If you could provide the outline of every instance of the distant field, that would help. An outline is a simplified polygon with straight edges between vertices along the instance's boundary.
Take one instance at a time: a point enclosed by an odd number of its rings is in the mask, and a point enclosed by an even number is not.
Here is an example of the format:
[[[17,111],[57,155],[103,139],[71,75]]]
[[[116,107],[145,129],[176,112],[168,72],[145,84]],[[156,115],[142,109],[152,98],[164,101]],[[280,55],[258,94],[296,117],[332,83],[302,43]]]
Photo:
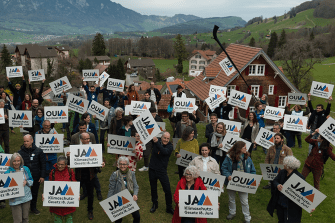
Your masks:
[[[175,59],[153,59],[154,62],[156,66],[156,68],[159,68],[160,72],[163,73],[167,71],[167,69],[171,69],[172,70],[174,69],[173,65],[175,65],[179,62]],[[188,72],[189,68],[189,61],[183,61],[183,72]]]

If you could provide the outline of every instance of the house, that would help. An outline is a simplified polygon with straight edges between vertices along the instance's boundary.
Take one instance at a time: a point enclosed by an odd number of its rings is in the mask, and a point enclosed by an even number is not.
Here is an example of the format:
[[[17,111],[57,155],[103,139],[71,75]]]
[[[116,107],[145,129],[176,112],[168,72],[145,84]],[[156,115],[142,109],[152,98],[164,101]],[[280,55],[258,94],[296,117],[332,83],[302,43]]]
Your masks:
[[[25,66],[25,56],[24,54],[27,47],[30,46],[28,47],[39,46],[35,44],[26,44],[24,45],[17,45],[15,49],[16,61],[19,65],[24,66]]]
[[[70,47],[66,45],[62,45],[60,46],[56,46],[55,48],[57,52],[57,55],[64,59],[68,59],[70,57],[69,53],[70,49]]]
[[[109,65],[103,65],[100,64],[96,65],[97,66],[93,69],[98,69],[99,71],[100,76],[103,72],[107,70],[108,66]]]
[[[88,59],[87,58],[92,62],[93,66],[99,65],[97,64],[109,66],[110,64],[110,59],[111,61],[110,57],[106,56],[89,56],[84,59]],[[97,59],[98,63],[96,61]]]
[[[194,50],[189,58],[189,76],[195,76],[195,77],[199,75],[217,56],[215,51],[205,50],[207,51],[198,50]]]
[[[125,64],[127,72],[128,73],[133,73],[137,71],[143,78],[150,79],[152,80],[154,76],[156,71],[155,66],[155,64],[152,59],[145,58],[131,59],[129,58],[126,62]]]
[[[163,95],[167,95],[165,94],[172,96],[173,93],[175,93],[178,86],[179,85],[181,85],[185,90],[185,85],[190,81],[184,81],[181,79],[177,78],[177,79],[171,82],[167,82],[165,83],[160,91],[160,93]]]
[[[204,100],[209,97],[208,96],[210,85],[214,85],[227,87],[227,96],[230,97],[230,91],[234,89],[251,94],[252,91],[256,98],[260,98],[263,94],[267,94],[269,105],[282,108],[286,106],[288,92],[300,92],[286,77],[281,69],[275,65],[262,49],[238,44],[231,44],[225,49],[250,87],[248,88],[236,70],[232,75],[228,76],[222,71],[219,62],[226,58],[226,54],[223,52],[198,76],[187,84],[186,87],[199,101],[199,108],[207,117],[208,111],[208,107]],[[240,115],[246,117],[250,112],[255,110],[254,105],[255,101],[253,98],[247,111],[240,109]],[[237,118],[236,112],[235,110],[230,113],[230,118],[233,119]]]

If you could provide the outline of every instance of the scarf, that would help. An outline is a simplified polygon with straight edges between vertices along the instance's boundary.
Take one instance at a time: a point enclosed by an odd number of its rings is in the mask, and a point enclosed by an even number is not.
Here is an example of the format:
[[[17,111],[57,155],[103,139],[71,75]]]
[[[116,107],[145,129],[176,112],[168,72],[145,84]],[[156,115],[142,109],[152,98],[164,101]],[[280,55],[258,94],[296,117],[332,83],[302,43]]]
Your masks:
[[[43,127],[42,125],[44,121],[44,117],[43,115],[40,119],[40,117],[36,115],[35,117],[35,121],[36,123],[34,124],[39,124],[41,130]]]
[[[259,101],[263,104],[266,104],[267,102],[263,100],[261,100]]]
[[[189,121],[185,122],[182,120],[181,119],[181,123],[182,125],[191,126],[192,124],[192,120],[188,119],[188,120]]]
[[[223,138],[222,134],[214,132],[213,133],[211,140],[211,147],[217,147],[222,143],[223,139]],[[219,140],[216,139],[219,138]]]
[[[237,171],[244,172],[244,164],[243,166],[244,158],[244,154],[242,153],[240,157],[240,159],[237,163]]]
[[[133,189],[134,183],[133,185],[131,170],[130,172],[128,167],[127,167],[126,171],[121,171],[120,169],[116,171],[117,177],[119,177],[123,178],[123,175],[125,175],[125,180],[124,179],[121,179],[121,181],[122,185],[121,190],[128,189],[131,194],[133,195]],[[126,188],[126,184],[128,184],[127,185],[127,188]],[[126,181],[126,183],[125,185],[125,181]]]

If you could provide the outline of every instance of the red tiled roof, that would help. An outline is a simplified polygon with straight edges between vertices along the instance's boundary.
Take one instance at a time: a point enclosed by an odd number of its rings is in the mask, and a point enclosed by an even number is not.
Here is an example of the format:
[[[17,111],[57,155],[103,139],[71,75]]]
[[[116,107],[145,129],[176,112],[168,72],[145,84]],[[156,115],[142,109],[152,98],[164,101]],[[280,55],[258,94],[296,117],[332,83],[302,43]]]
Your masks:
[[[99,69],[99,74],[102,74],[108,67],[109,66],[99,64],[93,69]]]
[[[173,92],[172,91],[170,87],[170,85],[181,85],[185,90],[185,85],[190,81],[184,81],[183,83],[183,80],[178,78],[176,79],[174,80],[176,81],[170,82],[166,82],[167,87],[170,93],[171,96]]]
[[[222,70],[220,73],[221,67],[219,64],[222,60],[226,58],[226,54],[223,51],[210,65],[205,68],[206,77],[216,77],[216,78],[208,83],[203,80],[205,76],[202,73],[194,79],[187,84],[187,88],[191,90],[194,94],[202,100],[205,100],[208,96],[210,85],[214,85],[223,86],[234,77],[237,71],[228,77]],[[230,44],[226,49],[227,53],[228,53],[235,64],[240,71],[245,66],[252,61],[251,60],[263,49],[259,48],[251,47],[243,45],[235,44]]]
[[[171,99],[171,95],[165,94],[166,95],[162,95],[161,99],[158,106],[158,110],[167,110],[169,104]]]
[[[205,51],[201,50],[194,50],[189,58],[196,54],[197,53],[201,54],[206,60],[211,60],[211,58],[207,56],[212,56],[217,52],[208,50]]]

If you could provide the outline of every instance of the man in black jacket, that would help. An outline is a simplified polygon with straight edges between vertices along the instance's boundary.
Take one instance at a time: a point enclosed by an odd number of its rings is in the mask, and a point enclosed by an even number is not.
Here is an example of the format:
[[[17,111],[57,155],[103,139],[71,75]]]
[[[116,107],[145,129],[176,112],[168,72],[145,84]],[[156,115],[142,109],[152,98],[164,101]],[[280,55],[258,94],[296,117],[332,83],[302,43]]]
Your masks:
[[[216,109],[212,112],[216,114],[217,114],[217,118],[220,119],[221,119],[229,120],[229,112],[234,108],[229,104],[226,102],[228,101],[224,101],[218,106],[220,107],[214,108]],[[210,113],[212,113],[211,111]]]
[[[170,156],[173,150],[173,146],[170,141],[170,135],[168,132],[164,132],[161,139],[153,138],[153,144],[152,155],[149,166],[149,178],[151,189],[151,196],[153,204],[152,208],[150,210],[151,213],[154,213],[158,207],[157,181],[158,179],[161,183],[162,187],[165,194],[166,208],[166,212],[173,215],[174,211],[172,207],[172,197],[169,179],[167,173],[167,168]]]
[[[4,110],[4,116],[5,122],[4,124],[0,124],[0,146],[4,140],[4,146],[6,155],[7,154],[9,154],[9,128],[8,113],[8,109],[6,109],[4,108],[5,104],[5,102],[2,98],[0,101],[0,109],[3,108]]]
[[[22,103],[24,100],[26,88],[26,81],[24,79],[24,74],[22,77],[22,88],[20,84],[16,84],[15,87],[15,89],[7,76],[8,84],[8,86],[11,91],[13,94],[13,104],[16,110],[22,110],[22,106],[21,108]]]
[[[218,124],[218,119],[216,114],[215,113],[211,113],[210,115],[210,119],[211,123],[206,125],[205,136],[207,138],[207,142],[210,142],[211,139],[209,139],[210,135],[212,134],[210,133],[213,133],[216,128],[217,122]]]
[[[28,134],[23,137],[24,143],[21,147],[22,148],[18,152],[22,157],[24,161],[24,165],[28,167],[29,168],[34,181],[32,188],[31,186],[32,199],[30,205],[31,213],[32,211],[35,215],[39,215],[40,213],[36,208],[36,207],[38,192],[40,184],[44,182],[46,165],[45,159],[45,155],[41,149],[37,147],[36,146],[33,142],[34,141],[32,136]]]

